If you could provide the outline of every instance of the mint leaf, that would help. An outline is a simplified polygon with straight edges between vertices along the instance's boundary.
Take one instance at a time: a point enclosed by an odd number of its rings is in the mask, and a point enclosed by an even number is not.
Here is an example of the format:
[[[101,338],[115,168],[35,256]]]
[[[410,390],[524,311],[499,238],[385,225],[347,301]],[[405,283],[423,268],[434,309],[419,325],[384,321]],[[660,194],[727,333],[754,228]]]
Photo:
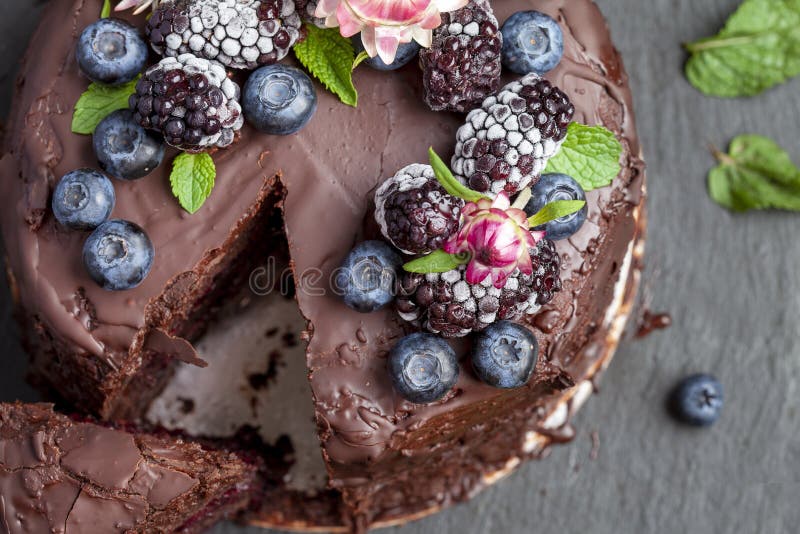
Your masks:
[[[777,144],[768,138],[756,135],[743,135],[737,137],[731,142],[728,155],[714,150],[714,154],[720,164],[710,171],[708,178],[709,193],[713,200],[724,207],[739,212],[755,209],[776,209],[800,211],[800,170],[792,161],[789,155]]]
[[[470,256],[468,253],[451,254],[441,250],[436,251],[411,261],[403,265],[404,270],[411,273],[418,273],[423,274],[448,272],[456,268],[469,262]]]
[[[355,54],[352,44],[349,39],[342,37],[338,28],[331,28],[321,29],[312,24],[305,24],[307,39],[294,45],[294,52],[300,62],[332,92],[338,96],[343,103],[355,107],[358,100],[358,95],[352,80],[352,73],[355,61]]]
[[[117,87],[110,87],[95,83],[91,83],[88,88],[80,97],[75,105],[71,128],[73,133],[88,135],[92,134],[99,123],[107,116],[116,110],[128,108],[128,99],[135,91],[137,79]]]
[[[101,11],[100,18],[107,18],[110,16],[111,10],[111,0],[104,0],[104,2]]]
[[[429,159],[437,180],[445,190],[449,194],[465,200],[469,202],[476,202],[483,198],[489,198],[487,196],[472,190],[465,186],[455,178],[448,166],[442,160],[431,146],[429,149]]]
[[[569,126],[566,138],[559,151],[548,162],[544,173],[561,173],[569,175],[577,181],[586,192],[609,185],[621,171],[620,158],[622,151],[622,146],[611,131],[601,126],[588,126],[572,122]]]
[[[528,218],[528,223],[530,228],[534,228],[563,217],[570,215],[579,211],[587,204],[582,200],[562,200],[560,201],[553,201],[545,205],[542,209],[532,216]]]
[[[686,66],[686,76],[692,85],[707,95],[725,97],[754,96],[800,73],[800,0],[746,0],[730,18],[719,34],[684,46],[691,54]]]
[[[170,180],[172,191],[183,209],[192,214],[196,212],[210,195],[215,183],[216,170],[214,162],[210,155],[206,153],[193,154],[181,153],[174,159]]]

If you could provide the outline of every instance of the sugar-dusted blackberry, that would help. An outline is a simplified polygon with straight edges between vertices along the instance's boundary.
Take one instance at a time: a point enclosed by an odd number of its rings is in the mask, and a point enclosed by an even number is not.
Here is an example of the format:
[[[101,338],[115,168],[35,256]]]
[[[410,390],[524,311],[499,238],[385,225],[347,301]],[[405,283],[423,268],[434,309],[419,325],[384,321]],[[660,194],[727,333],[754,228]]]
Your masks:
[[[560,260],[552,242],[543,239],[531,253],[534,274],[528,276],[517,270],[507,280],[503,288],[495,288],[489,277],[479,284],[469,284],[466,280],[466,266],[443,273],[424,274],[404,273],[400,280],[400,286],[395,304],[400,317],[425,330],[448,338],[465,336],[474,331],[481,331],[498,320],[517,320],[526,315],[533,314],[553,298],[553,293],[562,289],[559,276]]]
[[[146,33],[154,49],[161,55],[172,56],[189,53],[219,62],[227,67],[239,69],[253,69],[261,65],[273,64],[286,56],[291,47],[300,37],[301,20],[293,0],[170,0],[161,3],[146,24]]]
[[[538,294],[536,304],[541,305],[549,303],[553,298],[555,293],[561,291],[562,287],[562,283],[560,275],[561,263],[561,258],[556,249],[555,243],[548,239],[543,239],[537,245],[536,254],[532,255],[534,273],[532,283],[532,289]]]
[[[176,58],[167,57],[146,71],[136,86],[136,92],[130,97],[129,102],[135,120],[144,127],[161,132],[167,143],[185,151],[196,152],[215,147],[226,147],[234,141],[235,133],[242,127],[244,119],[239,101],[241,88],[227,77],[225,69],[218,63],[189,54],[182,54]]]
[[[446,240],[458,230],[463,200],[448,194],[436,179],[432,167],[421,164],[412,164],[402,169],[378,188],[375,195],[375,217],[385,238],[404,253],[411,254],[426,254],[441,248]]]
[[[502,36],[499,25],[488,0],[470,0],[466,6],[456,11],[442,14],[442,23],[433,33],[432,46],[420,51],[420,64],[423,70],[423,79],[425,91],[425,101],[432,110],[441,111],[467,112],[479,105],[485,97],[496,92],[499,86],[502,67],[501,62]]]
[[[493,194],[504,191],[511,195],[526,187],[541,174],[550,158],[557,153],[564,139],[575,110],[566,94],[535,74],[530,74],[506,86],[495,96],[488,97],[481,106],[468,114],[465,124],[458,130],[456,148],[452,163],[452,171],[461,182],[478,191]]]
[[[313,24],[320,28],[326,28],[325,19],[316,16],[316,12],[319,1],[317,0],[295,0],[296,10],[303,21]]]

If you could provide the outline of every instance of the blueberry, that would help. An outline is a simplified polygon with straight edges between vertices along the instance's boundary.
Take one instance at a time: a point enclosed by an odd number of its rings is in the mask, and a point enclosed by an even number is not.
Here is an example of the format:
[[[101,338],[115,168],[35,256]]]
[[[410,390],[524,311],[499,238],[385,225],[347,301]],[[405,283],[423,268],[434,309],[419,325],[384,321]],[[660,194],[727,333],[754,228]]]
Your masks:
[[[308,123],[317,108],[317,97],[315,88],[310,78],[302,71],[296,68],[277,64],[259,68],[251,74],[245,85],[242,100],[242,105],[246,119],[257,129],[267,134],[284,135],[296,133]]]
[[[68,228],[78,230],[91,230],[108,220],[115,204],[115,192],[112,183],[105,175],[92,169],[82,168],[68,173],[61,178],[54,191],[52,202],[52,210],[58,222]]]
[[[526,213],[531,217],[547,204],[554,201],[569,200],[586,200],[586,196],[581,186],[571,177],[566,174],[543,174],[537,183],[532,188],[532,197],[524,208]],[[534,229],[537,230],[544,230],[548,239],[553,241],[567,238],[577,232],[585,222],[588,212],[588,204],[580,210],[570,215],[556,219]]]
[[[501,32],[503,36],[502,57],[504,66],[514,72],[521,75],[532,73],[543,75],[557,66],[563,56],[563,34],[558,22],[549,16],[536,11],[522,11],[514,14],[502,25]]]
[[[677,419],[693,426],[710,426],[719,418],[723,405],[724,398],[722,385],[713,376],[706,374],[694,374],[683,379],[672,392],[670,399],[670,410]]]
[[[456,384],[459,374],[458,360],[454,350],[446,341],[436,335],[424,333],[414,333],[400,339],[390,352],[388,359],[389,372],[396,391],[407,400],[420,404],[433,402],[443,397]]]
[[[357,245],[349,254],[336,276],[336,286],[343,296],[345,304],[351,308],[363,313],[375,311],[384,307],[393,301],[397,272],[402,263],[401,257],[388,245],[381,241],[366,241]]]
[[[476,339],[472,353],[472,365],[479,378],[488,385],[500,388],[516,388],[525,385],[528,381],[535,367],[538,357],[538,343],[534,335],[525,327],[509,321],[498,321],[485,329]]]
[[[148,47],[136,28],[127,22],[119,19],[105,18],[93,23],[83,30],[77,44],[76,55],[80,71],[91,80],[102,84],[116,86],[131,81],[144,69],[148,54]]]
[[[412,40],[410,43],[402,43],[399,45],[395,59],[392,63],[388,65],[378,56],[365,60],[364,64],[376,70],[383,71],[390,71],[399,69],[408,64],[417,57],[421,47],[417,42]],[[352,38],[352,40],[356,55],[365,50],[363,44],[360,33]]]
[[[160,165],[165,153],[165,145],[158,135],[144,128],[133,120],[132,112],[128,110],[119,110],[109,115],[99,123],[93,135],[93,146],[101,168],[113,176],[125,180],[135,180],[143,177],[151,172]]]
[[[115,219],[103,223],[87,238],[83,248],[83,258],[84,264],[91,278],[106,290],[125,290],[135,288],[145,279],[151,269],[154,257],[154,248],[148,236],[142,228],[132,222]]]

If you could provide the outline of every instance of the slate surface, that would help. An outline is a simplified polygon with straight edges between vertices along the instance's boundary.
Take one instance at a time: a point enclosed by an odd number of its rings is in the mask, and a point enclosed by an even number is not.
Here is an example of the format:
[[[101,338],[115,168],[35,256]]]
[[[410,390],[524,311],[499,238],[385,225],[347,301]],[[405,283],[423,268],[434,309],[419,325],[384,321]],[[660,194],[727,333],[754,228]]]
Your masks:
[[[649,226],[646,285],[653,309],[672,312],[674,326],[645,339],[625,342],[601,385],[601,390],[577,417],[578,436],[571,445],[556,448],[546,461],[530,463],[468,503],[407,526],[386,531],[392,534],[450,532],[459,534],[581,532],[602,533],[795,533],[800,523],[800,335],[797,330],[800,316],[800,243],[794,234],[800,226],[800,214],[763,213],[734,216],[713,205],[705,192],[705,173],[714,164],[705,147],[709,142],[722,147],[736,134],[750,132],[773,136],[800,161],[800,79],[752,99],[723,101],[704,97],[688,85],[680,72],[685,57],[679,44],[714,33],[738,4],[739,0],[600,0],[628,69],[634,91],[639,126],[649,170]],[[711,430],[697,431],[676,426],[663,412],[664,395],[679,377],[693,371],[712,371],[727,387],[727,403],[722,420]],[[4,16],[0,17],[0,110],[5,116],[16,63],[33,28],[42,2],[2,0]],[[10,318],[8,291],[1,283],[0,304],[0,399],[35,400],[35,395],[23,382],[25,360]],[[256,534],[265,531],[222,525],[213,534]],[[591,433],[596,431],[600,443],[593,461]]]

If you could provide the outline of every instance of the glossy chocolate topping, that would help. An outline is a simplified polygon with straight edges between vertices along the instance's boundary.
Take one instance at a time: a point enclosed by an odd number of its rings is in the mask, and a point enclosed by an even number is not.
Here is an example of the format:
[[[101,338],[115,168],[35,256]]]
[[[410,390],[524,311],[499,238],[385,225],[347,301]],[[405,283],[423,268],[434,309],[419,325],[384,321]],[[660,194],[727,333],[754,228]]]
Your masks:
[[[77,422],[53,412],[49,404],[0,404],[0,526],[9,534],[70,533],[88,533],[156,529],[179,526],[201,506],[210,501],[216,488],[208,480],[215,477],[228,483],[223,490],[238,482],[245,484],[250,475],[244,464],[224,453],[205,453],[196,445],[179,444],[151,436],[139,436],[85,422]],[[238,481],[228,480],[238,471]],[[174,514],[174,519],[158,518]]]
[[[297,135],[282,137],[261,135],[246,126],[236,146],[213,154],[217,169],[216,188],[207,203],[194,216],[181,211],[168,188],[168,163],[138,182],[115,181],[117,204],[113,217],[129,219],[146,228],[156,248],[153,271],[141,287],[122,293],[107,293],[90,281],[81,264],[80,248],[85,235],[59,229],[48,209],[48,198],[56,180],[68,171],[94,162],[90,138],[70,133],[71,109],[88,82],[79,75],[72,50],[79,31],[98,17],[101,0],[54,0],[51,4],[29,50],[0,167],[0,191],[9,208],[0,213],[5,244],[23,307],[34,311],[50,331],[88,357],[102,359],[112,370],[125,364],[131,346],[146,336],[149,305],[173,278],[193,268],[207,252],[221,246],[239,219],[257,199],[265,179],[279,174],[286,188],[285,223],[296,274],[298,304],[309,323],[308,365],[321,436],[335,486],[343,488],[359,486],[369,474],[346,468],[393,458],[435,442],[438,430],[475,422],[468,410],[489,414],[531,405],[546,392],[565,387],[589,373],[605,350],[606,315],[623,262],[638,231],[632,211],[643,199],[643,169],[626,74],[597,7],[589,0],[497,0],[492,3],[501,22],[519,9],[534,8],[556,17],[565,31],[565,56],[548,78],[566,92],[576,106],[575,121],[608,126],[624,144],[623,171],[611,186],[588,193],[589,219],[578,234],[557,244],[563,259],[564,290],[531,322],[544,356],[529,386],[515,391],[498,391],[480,383],[466,366],[453,393],[439,403],[423,406],[411,405],[395,395],[385,369],[385,353],[404,328],[391,310],[363,316],[349,309],[330,291],[330,276],[362,234],[371,190],[406,164],[426,161],[429,145],[446,159],[452,154],[456,132],[464,116],[430,112],[422,102],[421,74],[415,64],[390,74],[359,67],[353,78],[360,94],[358,108],[347,107],[318,85],[319,107],[310,124]]]

